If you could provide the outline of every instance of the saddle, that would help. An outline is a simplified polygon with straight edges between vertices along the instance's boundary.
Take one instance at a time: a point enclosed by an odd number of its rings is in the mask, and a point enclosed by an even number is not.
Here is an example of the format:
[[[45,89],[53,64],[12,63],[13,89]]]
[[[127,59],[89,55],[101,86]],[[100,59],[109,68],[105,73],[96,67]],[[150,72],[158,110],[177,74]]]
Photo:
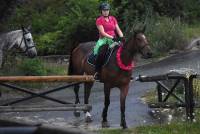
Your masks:
[[[101,61],[101,65],[104,66],[109,62],[111,56],[115,49],[116,50],[120,45],[120,43],[114,42],[109,48],[108,45],[106,45],[102,46],[99,50],[99,52],[98,56],[100,56]],[[93,66],[97,65],[96,64],[97,59],[97,55],[94,55],[93,51],[90,53],[89,54],[87,58],[87,63]]]

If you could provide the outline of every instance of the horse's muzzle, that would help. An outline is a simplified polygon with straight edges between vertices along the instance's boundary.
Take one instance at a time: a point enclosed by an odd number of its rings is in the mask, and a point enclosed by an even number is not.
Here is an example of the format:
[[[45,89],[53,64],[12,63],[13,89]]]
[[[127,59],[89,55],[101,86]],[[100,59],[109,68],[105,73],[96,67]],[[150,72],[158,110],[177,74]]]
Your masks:
[[[147,55],[148,58],[152,58],[153,54],[152,52],[148,52]]]
[[[33,58],[37,56],[37,51],[35,49],[31,49],[26,52],[28,53],[26,53],[29,58]]]
[[[152,58],[153,54],[152,52],[148,52],[144,55],[142,55],[142,58],[146,59],[151,58]]]

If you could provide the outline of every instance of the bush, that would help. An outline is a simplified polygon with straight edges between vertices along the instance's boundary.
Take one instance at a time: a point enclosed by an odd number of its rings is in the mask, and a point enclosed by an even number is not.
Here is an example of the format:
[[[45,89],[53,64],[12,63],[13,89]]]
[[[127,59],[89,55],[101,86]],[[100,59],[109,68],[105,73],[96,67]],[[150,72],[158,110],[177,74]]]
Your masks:
[[[187,41],[186,40],[184,33],[185,25],[182,23],[181,23],[180,19],[173,19],[165,17],[161,17],[157,18],[151,19],[147,26],[147,36],[148,36],[151,43],[152,47],[155,52],[159,54],[164,53],[168,53],[170,49],[184,49]]]
[[[94,40],[98,37],[96,28],[95,24],[95,20],[98,15],[98,1],[90,0],[59,0],[60,1],[54,0],[31,0],[33,1],[28,1],[22,5],[17,8],[16,12],[10,19],[8,23],[9,28],[18,27],[22,24],[30,25],[31,23],[33,31],[34,39],[37,44],[38,52],[39,55],[58,54],[66,54],[70,51],[74,44]]]
[[[34,39],[37,44],[38,52],[39,55],[57,54],[69,54],[70,50],[75,47],[78,43],[90,41],[98,39],[98,33],[95,24],[95,20],[99,13],[98,6],[100,2],[105,0],[58,0],[32,0],[30,1],[25,1],[17,7],[11,18],[3,24],[10,29],[15,29],[22,24],[28,25],[31,24],[32,26]],[[148,17],[150,21],[147,23],[150,27],[148,32],[152,41],[153,46],[157,52],[165,50],[166,51],[175,48],[181,48],[184,41],[183,38],[182,30],[184,26],[179,19],[174,18],[180,18],[186,22],[191,23],[197,21],[198,23],[200,16],[199,1],[195,0],[173,0],[159,0],[149,1],[143,0],[139,1],[133,0],[106,0],[111,3],[112,7],[112,13],[116,16],[120,26],[126,35],[130,35],[129,31],[135,21],[144,22]],[[156,16],[166,16],[161,18]]]
[[[15,68],[15,74],[13,75],[18,75],[35,76],[52,75],[66,75],[67,73],[67,66],[65,65],[58,64],[53,62],[51,63],[41,59],[36,58],[34,59],[25,58],[25,59],[18,62],[16,67]]]
[[[21,64],[18,65],[19,69],[19,71],[20,71],[22,75],[31,76],[38,76],[47,75],[47,72],[45,68],[44,69],[44,64],[42,64],[41,60],[37,59],[27,59],[23,60]]]

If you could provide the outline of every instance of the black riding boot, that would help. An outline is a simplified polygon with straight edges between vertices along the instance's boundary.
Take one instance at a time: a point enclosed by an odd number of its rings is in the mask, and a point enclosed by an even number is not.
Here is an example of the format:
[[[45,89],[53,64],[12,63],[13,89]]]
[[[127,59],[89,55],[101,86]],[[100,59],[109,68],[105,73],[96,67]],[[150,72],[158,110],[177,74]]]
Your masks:
[[[99,55],[97,55],[95,67],[95,72],[96,72],[94,76],[96,78],[94,79],[99,79],[100,78],[100,74],[102,63],[101,64],[102,60],[101,62],[101,56]]]
[[[101,72],[102,66],[104,63],[105,58],[105,54],[108,48],[108,45],[105,45],[99,48],[99,53],[97,54],[95,68],[96,73],[95,74],[95,79],[99,79],[100,78],[100,74]]]

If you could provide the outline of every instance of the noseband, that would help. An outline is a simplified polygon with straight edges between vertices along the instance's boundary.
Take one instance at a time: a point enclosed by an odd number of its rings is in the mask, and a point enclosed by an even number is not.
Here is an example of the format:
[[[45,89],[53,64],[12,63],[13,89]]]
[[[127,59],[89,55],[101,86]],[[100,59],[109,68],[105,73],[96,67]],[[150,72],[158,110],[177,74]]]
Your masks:
[[[146,43],[144,43],[146,44],[140,47],[140,44],[139,46],[136,40],[136,43],[139,48],[139,52],[142,52],[143,49],[149,45]],[[137,39],[137,38],[136,37],[136,39]]]
[[[149,45],[145,44],[144,46],[140,47],[140,51],[141,51],[146,47]]]
[[[21,53],[25,53],[30,49],[36,46],[35,45],[34,42],[32,46],[28,46],[25,38],[25,35],[31,33],[29,32],[24,32],[23,30],[23,32],[22,35],[23,33],[22,38],[20,44],[18,47],[19,48],[21,48],[21,46],[24,39],[24,41],[26,49],[25,50],[20,52]]]

